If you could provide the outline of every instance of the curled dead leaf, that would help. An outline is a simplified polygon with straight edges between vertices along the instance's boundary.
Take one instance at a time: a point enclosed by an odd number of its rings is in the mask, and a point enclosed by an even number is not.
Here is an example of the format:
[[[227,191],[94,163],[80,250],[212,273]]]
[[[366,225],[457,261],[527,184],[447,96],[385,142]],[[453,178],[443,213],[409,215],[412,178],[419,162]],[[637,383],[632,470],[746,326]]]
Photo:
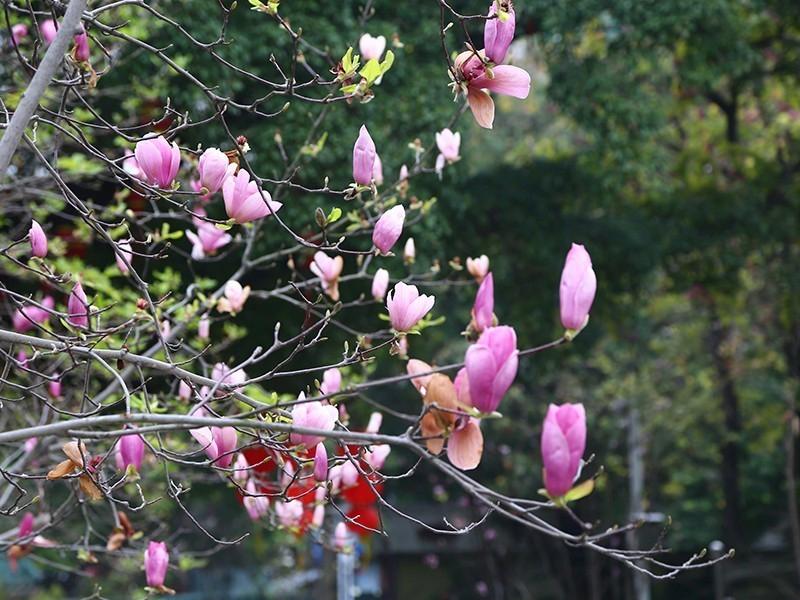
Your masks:
[[[54,480],[62,478],[72,473],[75,469],[75,464],[72,460],[68,459],[60,463],[48,472],[46,476],[48,480]]]
[[[83,442],[72,441],[62,445],[62,450],[67,457],[74,463],[80,467],[82,467],[89,462],[90,456]]]
[[[97,501],[102,499],[103,495],[101,491],[94,482],[88,475],[84,474],[79,479],[79,486],[86,496],[92,501]]]

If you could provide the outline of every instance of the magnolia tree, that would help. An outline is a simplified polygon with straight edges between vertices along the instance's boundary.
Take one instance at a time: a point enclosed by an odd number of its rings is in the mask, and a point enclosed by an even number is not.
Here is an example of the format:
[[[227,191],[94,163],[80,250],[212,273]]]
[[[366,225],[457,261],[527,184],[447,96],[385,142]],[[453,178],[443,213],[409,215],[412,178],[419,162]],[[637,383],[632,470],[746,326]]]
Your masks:
[[[495,117],[493,94],[527,98],[531,79],[525,70],[505,63],[515,32],[515,12],[509,0],[494,1],[485,14],[459,14],[444,0],[431,0],[440,24],[441,80],[430,85],[452,86],[456,103],[452,119],[437,131],[414,131],[413,158],[393,178],[385,170],[368,122],[352,133],[352,164],[340,164],[320,182],[301,180],[298,168],[316,159],[324,121],[333,112],[381,101],[381,82],[391,76],[395,56],[384,37],[367,33],[373,9],[367,1],[350,48],[323,49],[291,22],[303,19],[277,0],[249,0],[252,17],[284,33],[294,53],[280,61],[273,57],[271,79],[239,67],[217,51],[231,43],[230,12],[249,8],[219,0],[219,38],[202,42],[174,16],[140,0],[107,0],[87,10],[86,1],[4,2],[7,36],[3,41],[3,62],[32,77],[4,84],[0,171],[5,230],[2,242],[2,407],[0,508],[7,524],[0,540],[11,562],[47,547],[80,561],[142,555],[147,585],[153,592],[169,592],[171,566],[193,551],[186,536],[152,515],[159,503],[172,503],[213,544],[233,543],[194,516],[192,483],[202,481],[230,490],[231,508],[247,512],[255,527],[283,528],[343,553],[353,552],[353,535],[384,531],[378,511],[390,511],[442,534],[466,534],[493,513],[575,547],[584,547],[660,579],[710,563],[702,550],[685,561],[671,561],[661,543],[644,550],[623,550],[611,538],[639,524],[603,526],[578,517],[571,506],[592,492],[603,459],[589,460],[585,441],[592,418],[580,404],[551,405],[530,458],[530,478],[541,480],[541,498],[522,498],[500,494],[469,475],[481,462],[484,438],[502,416],[503,399],[528,356],[572,342],[587,323],[598,283],[588,250],[578,243],[568,249],[558,291],[564,335],[553,341],[518,341],[514,326],[497,317],[490,261],[476,244],[474,257],[416,276],[403,266],[416,260],[411,226],[434,208],[412,195],[416,180],[438,176],[460,157],[460,134],[453,131],[467,110],[488,137]],[[125,51],[147,52],[207,98],[207,106],[194,109],[164,104],[162,118],[131,126],[110,122],[91,100]],[[434,469],[472,497],[484,516],[464,527],[426,525],[385,499],[384,485],[400,486],[423,469]],[[245,113],[262,122],[264,132],[290,102],[313,108],[304,146],[292,152],[275,136],[284,160],[282,178],[270,178],[230,123],[230,115]],[[220,72],[260,84],[265,95],[234,100],[128,25],[130,19],[158,20],[213,60]],[[458,364],[435,365],[413,352],[414,338],[444,317],[464,321],[468,350]],[[229,341],[238,318],[261,311],[265,342],[235,361]],[[100,198],[75,183],[63,158],[65,149],[102,166],[91,175],[114,189]],[[401,414],[369,397],[380,386],[414,386],[419,397],[417,414]],[[430,291],[449,284],[475,298],[471,316],[449,313]],[[269,319],[274,304],[287,304],[306,315],[294,329]],[[180,143],[190,132],[201,137],[212,122],[226,134],[190,148]],[[270,384],[289,376],[306,380],[293,395],[273,393]],[[370,379],[352,367],[378,361],[394,375]],[[412,455],[415,467],[392,473],[389,453]],[[311,349],[323,350],[330,360],[309,368],[302,361]],[[216,262],[215,278],[193,276],[195,265]],[[327,341],[331,327],[348,337],[343,350]],[[291,278],[269,277],[269,267],[288,264]],[[373,327],[363,332],[351,316],[368,312]],[[369,420],[350,419],[358,403],[371,407]],[[275,252],[259,252],[264,238],[283,240]],[[287,103],[275,114],[265,109],[266,102],[284,98]],[[558,511],[574,521],[568,531],[555,525]],[[319,195],[333,201],[331,210],[315,209]],[[382,426],[384,412],[404,426]],[[291,191],[294,213],[283,210]],[[483,41],[469,34],[481,26]]]

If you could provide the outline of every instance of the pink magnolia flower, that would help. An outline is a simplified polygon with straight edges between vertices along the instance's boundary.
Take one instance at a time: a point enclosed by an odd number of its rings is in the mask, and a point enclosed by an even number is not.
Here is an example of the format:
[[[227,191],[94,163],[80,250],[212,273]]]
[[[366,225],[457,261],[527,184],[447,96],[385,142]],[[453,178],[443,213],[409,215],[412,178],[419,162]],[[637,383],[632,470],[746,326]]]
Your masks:
[[[478,341],[467,350],[465,360],[469,386],[469,393],[472,405],[480,411],[486,413],[495,411],[503,397],[513,382],[517,372],[518,360],[517,340],[514,328],[507,326],[485,328]]]
[[[485,254],[477,258],[467,258],[467,271],[476,279],[478,283],[481,283],[488,273],[490,264],[489,258]]]
[[[399,332],[406,332],[412,329],[432,308],[435,302],[435,297],[422,294],[419,294],[417,287],[413,285],[409,285],[401,281],[396,284],[392,292],[387,295],[387,307],[392,327]]]
[[[144,456],[145,446],[144,442],[140,435],[136,434],[126,435],[121,437],[116,446],[116,465],[119,470],[124,471],[131,465],[135,467],[138,472],[141,468]]]
[[[458,372],[453,382],[456,392],[456,398],[458,403],[462,409],[467,409],[473,406],[470,396],[469,389],[469,383],[468,374],[466,368],[462,367]]]
[[[433,368],[426,362],[416,359],[410,359],[407,364],[407,373],[412,376],[422,373],[429,373]],[[410,381],[423,397],[425,396],[427,387],[433,374],[413,377]]]
[[[515,31],[515,12],[512,6],[509,5],[509,10],[497,12],[497,2],[493,1],[488,12],[488,16],[499,15],[495,18],[486,20],[484,31],[484,47],[487,59],[496,64],[502,63],[513,40]]]
[[[87,297],[80,283],[76,282],[69,297],[67,306],[68,312],[68,320],[74,327],[84,328],[88,327],[89,321],[89,305]]]
[[[24,452],[29,455],[35,449],[38,444],[38,438],[32,437],[26,440],[24,444]]]
[[[210,337],[210,319],[208,314],[204,314],[200,319],[198,323],[198,338],[202,340],[208,340]]]
[[[313,473],[315,481],[322,483],[328,480],[328,458],[327,451],[323,442],[319,442],[316,447],[313,464]]]
[[[192,389],[190,385],[185,381],[181,380],[179,384],[178,391],[178,397],[182,400],[187,401],[191,398],[192,394]]]
[[[22,540],[29,537],[33,533],[34,518],[33,514],[29,512],[26,512],[20,522],[18,533],[18,538]]]
[[[146,182],[164,189],[170,188],[175,180],[181,162],[180,151],[176,143],[170,144],[162,135],[155,138],[145,139],[136,143],[134,153],[139,169],[143,175]]]
[[[343,259],[340,255],[333,258],[321,251],[317,251],[314,255],[314,260],[310,267],[311,271],[320,278],[323,290],[334,301],[338,301],[339,297],[338,280],[343,268]]]
[[[382,35],[375,37],[372,36],[368,33],[364,33],[359,40],[359,48],[361,57],[365,62],[372,59],[380,60],[386,46],[386,38]]]
[[[133,256],[132,248],[130,240],[121,240],[116,245],[115,260],[119,269],[123,274],[127,274],[129,271],[129,266],[132,262]]]
[[[301,392],[298,398],[301,402],[293,407],[292,414],[293,426],[330,431],[334,429],[338,416],[338,411],[335,406],[324,404],[318,401],[302,402],[305,398],[305,394]],[[309,448],[324,440],[324,437],[311,434],[304,434],[292,432],[290,436],[291,443],[297,445],[304,444]]]
[[[409,171],[406,165],[404,164],[403,164],[399,172],[399,180],[401,183],[408,180],[409,176]]]
[[[494,319],[494,297],[493,278],[490,272],[481,284],[477,293],[472,311],[472,323],[475,330],[479,333],[492,326]]]
[[[233,464],[233,471],[232,476],[235,482],[242,484],[248,480],[249,476],[250,466],[245,456],[241,453],[239,453],[236,458]]]
[[[447,454],[450,461],[454,466],[462,470],[472,470],[478,466],[482,457],[484,443],[480,425],[480,420],[472,417],[461,417],[447,441]]]
[[[221,312],[227,312],[233,315],[241,311],[251,291],[250,286],[243,287],[237,280],[229,280],[224,287],[224,295],[218,301],[217,309]]]
[[[559,291],[561,322],[566,329],[578,331],[586,325],[595,295],[597,286],[596,276],[593,270],[590,256],[583,245],[573,243],[567,255],[562,273]]]
[[[12,316],[12,325],[15,331],[20,333],[24,333],[32,329],[37,325],[41,325],[49,319],[51,312],[54,308],[54,298],[47,296],[40,302],[41,306],[28,306],[15,310]]]
[[[212,379],[221,383],[233,386],[241,386],[247,379],[247,375],[243,369],[234,369],[229,367],[223,363],[215,363],[211,376]]]
[[[29,230],[29,239],[31,247],[31,251],[32,255],[41,258],[46,257],[48,249],[48,243],[47,238],[40,224],[36,220],[32,220],[31,226]]]
[[[343,552],[349,551],[351,546],[350,534],[347,529],[345,522],[339,522],[334,530],[333,541],[333,545],[336,551]]]
[[[55,38],[57,34],[57,26],[54,20],[50,19],[41,22],[39,27],[40,33],[43,39],[45,44],[50,44]]]
[[[269,501],[268,497],[258,492],[252,479],[249,479],[245,488],[246,493],[243,498],[243,504],[249,516],[253,521],[257,521],[268,514],[269,505]]]
[[[150,541],[144,555],[144,566],[146,574],[147,586],[154,588],[158,588],[163,587],[169,563],[169,555],[166,544],[163,542]]]
[[[352,460],[346,460],[341,466],[340,477],[341,485],[346,488],[356,485],[360,474],[357,467]]]
[[[413,237],[409,237],[406,242],[404,247],[403,258],[405,263],[411,264],[415,261],[416,253],[414,238]]]
[[[316,529],[320,529],[324,522],[325,512],[325,508],[323,504],[318,504],[314,509],[311,522],[311,526]]]
[[[372,179],[376,185],[381,185],[384,180],[383,174],[382,163],[380,156],[376,152],[375,160],[373,166]]]
[[[196,233],[186,229],[186,236],[193,245],[191,255],[193,259],[200,260],[208,256],[214,255],[217,251],[231,242],[233,238],[227,232],[219,228],[214,224],[196,217],[192,219],[197,229]],[[198,214],[204,215],[204,211],[198,210]]]
[[[398,240],[402,232],[405,218],[405,210],[402,205],[397,205],[383,213],[374,226],[372,238],[373,244],[379,249],[382,254],[387,254]]]
[[[367,186],[371,184],[374,171],[374,165],[377,155],[375,145],[365,125],[361,125],[359,135],[354,145],[353,152],[353,175],[354,181],[358,184]]]
[[[459,151],[461,138],[460,133],[454,133],[448,128],[446,128],[435,134],[436,142],[438,148],[441,154],[447,162],[454,162],[460,159]]]
[[[522,99],[527,98],[530,90],[530,75],[523,69],[509,65],[501,65],[493,67],[489,73],[483,62],[485,58],[483,50],[476,54],[472,51],[465,51],[458,55],[455,61],[458,77],[455,83],[455,89],[466,95],[469,106],[477,123],[482,127],[492,129],[494,117],[494,103],[489,92],[493,92]]]
[[[81,62],[88,62],[90,58],[89,38],[85,31],[82,31],[74,36],[74,41],[73,56],[76,61]]]
[[[568,492],[579,472],[586,442],[586,418],[583,404],[566,404],[559,406],[550,403],[544,423],[541,438],[541,450],[544,467],[544,476],[545,486],[549,495],[554,498],[562,496]]]
[[[371,413],[365,432],[374,434],[379,432],[382,423],[383,417],[382,413],[376,411]]]
[[[301,522],[304,511],[303,503],[299,500],[292,500],[288,501],[279,501],[275,503],[275,511],[279,522],[283,527],[290,528],[298,526]]]
[[[371,291],[373,298],[377,301],[382,301],[386,294],[389,282],[389,274],[386,269],[380,268],[376,272],[373,278]]]
[[[27,25],[23,24],[16,24],[11,27],[12,44],[17,47],[27,35],[28,37],[28,29]]]
[[[278,212],[284,204],[272,200],[270,194],[265,190],[259,191],[258,186],[255,181],[251,181],[249,172],[241,168],[237,175],[228,177],[223,183],[222,188],[224,203],[228,217],[238,224],[242,224],[259,219]]]
[[[230,466],[233,460],[233,451],[236,449],[238,441],[238,435],[236,431],[233,427],[203,427],[190,430],[191,435],[202,445],[207,456],[220,468],[226,468]]]
[[[52,398],[57,399],[61,397],[62,390],[62,386],[60,378],[56,374],[56,378],[52,380],[48,383],[48,393]]]
[[[233,175],[237,167],[236,163],[230,163],[226,154],[218,149],[213,147],[205,150],[198,161],[198,171],[200,178],[200,186],[206,190],[205,194],[212,194],[221,189],[224,182],[227,178]]]
[[[323,395],[336,394],[340,389],[342,380],[341,373],[338,368],[332,368],[324,371],[323,376],[323,380],[320,386],[320,390]]]
[[[391,452],[391,446],[387,444],[374,445],[371,450],[365,452],[364,457],[365,462],[375,471],[382,469],[388,456]]]

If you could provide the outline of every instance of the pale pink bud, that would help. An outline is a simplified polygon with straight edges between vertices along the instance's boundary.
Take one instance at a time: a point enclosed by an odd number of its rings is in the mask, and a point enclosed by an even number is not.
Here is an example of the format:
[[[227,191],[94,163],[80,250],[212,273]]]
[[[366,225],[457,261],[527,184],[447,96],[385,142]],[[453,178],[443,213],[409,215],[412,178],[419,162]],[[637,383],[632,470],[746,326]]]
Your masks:
[[[372,36],[368,33],[364,33],[359,40],[359,48],[361,57],[364,62],[373,59],[380,60],[386,46],[386,38],[382,35],[375,37]]]
[[[131,465],[135,467],[137,471],[141,469],[144,456],[145,446],[144,442],[140,435],[136,434],[126,435],[121,437],[117,444],[117,449],[116,462],[118,469],[124,471]]]
[[[469,384],[469,392],[472,405],[480,411],[486,413],[494,412],[516,376],[518,361],[517,338],[513,328],[508,326],[488,327],[481,335],[478,342],[469,347],[466,353],[465,361]]]
[[[230,162],[226,154],[217,148],[208,148],[202,154],[198,162],[198,170],[201,186],[207,190],[207,193],[214,193],[221,189],[224,182],[229,176],[232,176],[236,169],[236,164]]]
[[[385,269],[381,268],[376,271],[373,279],[371,292],[373,297],[376,301],[382,301],[385,296],[389,282],[389,272]]]
[[[417,376],[415,376],[421,373],[430,373],[432,367],[426,362],[416,359],[410,359],[407,364],[407,373],[412,377],[410,381],[423,397],[426,393],[426,389],[431,379],[432,374]]]
[[[122,240],[116,244],[115,260],[119,269],[123,274],[127,274],[129,271],[129,266],[132,262],[133,256],[132,247],[129,240]]]
[[[28,29],[27,25],[23,24],[16,24],[11,27],[12,44],[17,47],[28,34]]]
[[[330,468],[328,478],[331,484],[331,489],[335,492],[339,489],[341,485],[342,473],[342,464],[337,464]]]
[[[74,44],[73,55],[76,61],[81,62],[88,62],[90,58],[89,38],[85,31],[82,32],[74,36]]]
[[[515,10],[509,5],[509,11],[497,11],[497,3],[493,1],[489,9],[488,16],[497,15],[497,18],[489,19],[485,20],[484,37],[484,50],[487,59],[497,64],[502,63],[513,40],[515,31]]]
[[[339,522],[334,530],[333,541],[333,546],[338,551],[346,551],[351,547],[350,535],[344,522]]]
[[[18,531],[18,535],[19,539],[23,539],[29,537],[33,532],[34,521],[34,517],[32,513],[26,512],[20,522]]]
[[[221,383],[234,386],[240,386],[247,380],[247,376],[244,370],[240,368],[235,370],[222,363],[215,363],[211,376],[212,379]]]
[[[558,406],[550,403],[544,423],[541,438],[541,450],[544,469],[545,486],[549,495],[554,498],[562,496],[568,492],[579,472],[586,442],[586,418],[583,404],[568,404]]]
[[[399,181],[402,182],[408,180],[409,176],[409,171],[406,165],[404,163],[401,167],[399,174]]]
[[[176,143],[170,144],[162,135],[156,138],[142,140],[136,143],[134,152],[139,168],[147,183],[166,189],[171,187],[176,177],[180,164],[180,151]]]
[[[147,586],[154,588],[158,588],[163,587],[169,563],[169,555],[166,544],[163,542],[150,541],[144,555],[144,566],[146,574]]]
[[[387,444],[375,445],[370,451],[365,453],[364,460],[369,464],[372,469],[377,471],[383,468],[386,460],[391,451],[391,446]]]
[[[48,384],[48,393],[52,398],[57,399],[61,397],[62,389],[62,385],[60,379],[56,378],[57,379],[51,380]]]
[[[467,271],[476,279],[478,283],[481,283],[488,273],[490,264],[489,258],[485,254],[477,258],[467,258]]]
[[[380,429],[382,422],[383,417],[382,413],[376,411],[371,413],[367,426],[365,430],[366,433],[376,434]]]
[[[245,169],[240,169],[237,175],[228,177],[222,185],[224,204],[228,217],[239,224],[250,222],[278,212],[283,204],[272,200],[270,194],[265,190],[260,191],[256,182],[250,180],[250,175]]]
[[[192,390],[189,384],[185,381],[181,380],[179,384],[178,391],[178,398],[185,401],[190,399],[192,395]]]
[[[441,131],[436,133],[435,136],[437,146],[441,154],[447,162],[454,162],[460,159],[459,151],[460,147],[461,137],[459,132],[454,133],[448,128],[446,128]]]
[[[414,238],[410,236],[406,242],[404,248],[403,256],[404,262],[409,263],[409,264],[414,262],[416,257],[416,252]]]
[[[342,464],[341,473],[341,485],[344,487],[351,487],[356,485],[360,474],[355,464],[350,459]]]
[[[324,505],[319,505],[315,506],[312,517],[312,521],[311,523],[312,527],[316,529],[320,529],[324,523],[325,509]]]
[[[356,183],[362,185],[370,185],[373,175],[374,164],[376,159],[376,147],[366,127],[362,125],[353,149],[353,178]]]
[[[578,331],[586,325],[597,288],[597,282],[589,254],[582,245],[573,243],[567,255],[561,278],[559,291],[560,297],[560,311],[562,324],[566,329]]]
[[[87,297],[80,283],[76,282],[70,294],[67,307],[68,311],[68,320],[74,327],[84,328],[88,327],[89,321],[89,305]]]
[[[376,185],[381,185],[384,180],[383,174],[382,163],[380,156],[376,152],[375,160],[373,166],[372,179]]]
[[[233,465],[233,471],[232,476],[235,481],[241,484],[247,480],[249,476],[250,465],[245,457],[242,453],[239,453],[236,458]]]
[[[15,331],[23,333],[32,329],[37,325],[41,325],[49,319],[50,314],[54,307],[54,301],[52,297],[48,296],[41,301],[41,306],[29,306],[15,310],[12,316],[12,325]]]
[[[372,238],[373,243],[383,254],[387,254],[398,240],[402,232],[405,218],[405,210],[402,205],[397,205],[382,214],[374,226]]]
[[[198,338],[202,340],[208,340],[210,337],[210,319],[208,314],[204,314],[200,319],[198,323]]]
[[[321,251],[317,251],[314,256],[314,260],[310,266],[310,270],[319,277],[324,291],[334,301],[338,301],[339,297],[338,280],[343,268],[343,259],[340,255],[333,258]]]
[[[332,368],[324,371],[323,374],[323,380],[320,386],[320,390],[323,395],[336,394],[341,388],[342,379],[341,374],[338,368]]]
[[[269,501],[268,497],[258,492],[252,479],[248,481],[245,489],[246,493],[243,498],[243,504],[248,513],[249,517],[255,522],[268,514],[269,505]]]
[[[490,272],[481,284],[477,293],[472,311],[472,321],[474,328],[478,333],[482,332],[493,324],[494,316],[494,299],[493,278]]]
[[[328,455],[324,443],[320,442],[316,446],[313,465],[314,465],[313,470],[314,478],[316,481],[321,483],[327,481],[328,475]]]
[[[217,307],[220,312],[227,312],[231,314],[235,314],[241,311],[251,291],[250,286],[243,287],[237,280],[229,280],[224,287],[224,296],[218,300],[218,305]]]
[[[38,443],[38,438],[32,437],[26,440],[24,444],[24,452],[29,455],[36,447]]]
[[[41,22],[39,27],[40,33],[42,37],[45,44],[50,44],[55,38],[57,34],[57,25],[52,19],[48,19]]]
[[[302,402],[294,406],[292,412],[293,426],[330,431],[334,429],[338,416],[338,411],[336,407],[328,404],[323,404],[317,400],[310,402]],[[304,434],[292,432],[290,436],[291,443],[296,445],[303,444],[309,448],[323,441],[324,437],[311,434]],[[301,393],[297,400],[305,400],[305,394]]]
[[[29,239],[31,247],[31,251],[33,256],[40,258],[46,257],[48,250],[48,243],[47,238],[40,224],[37,221],[33,220],[29,232]]]
[[[279,501],[275,503],[275,510],[279,523],[284,527],[291,528],[300,524],[304,512],[302,500],[292,500],[290,501]]]
[[[416,286],[407,284],[401,281],[397,283],[392,291],[387,296],[387,307],[392,327],[399,332],[406,332],[412,329],[432,309],[436,297],[420,294]]]
[[[171,323],[166,319],[161,322],[160,330],[162,337],[166,339],[170,337],[171,329]]]

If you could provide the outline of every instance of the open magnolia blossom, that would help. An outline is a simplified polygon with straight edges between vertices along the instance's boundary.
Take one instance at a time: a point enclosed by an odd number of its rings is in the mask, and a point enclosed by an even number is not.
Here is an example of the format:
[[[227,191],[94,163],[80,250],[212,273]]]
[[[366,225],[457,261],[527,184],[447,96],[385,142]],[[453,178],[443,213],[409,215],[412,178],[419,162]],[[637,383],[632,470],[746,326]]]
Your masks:
[[[231,280],[226,283],[224,290],[224,296],[218,301],[217,308],[219,312],[226,312],[231,314],[235,314],[243,310],[246,301],[250,293],[250,286],[242,286],[237,280]]]
[[[225,209],[229,218],[238,224],[243,224],[275,214],[282,208],[283,204],[277,201],[273,201],[269,193],[265,190],[260,190],[256,182],[251,180],[250,175],[246,170],[240,169],[235,176],[231,175],[224,180],[222,188]]]
[[[319,277],[324,291],[334,301],[339,301],[339,294],[338,281],[344,265],[344,261],[341,256],[331,257],[321,251],[317,251],[314,256],[314,260],[310,267],[311,271]]]

